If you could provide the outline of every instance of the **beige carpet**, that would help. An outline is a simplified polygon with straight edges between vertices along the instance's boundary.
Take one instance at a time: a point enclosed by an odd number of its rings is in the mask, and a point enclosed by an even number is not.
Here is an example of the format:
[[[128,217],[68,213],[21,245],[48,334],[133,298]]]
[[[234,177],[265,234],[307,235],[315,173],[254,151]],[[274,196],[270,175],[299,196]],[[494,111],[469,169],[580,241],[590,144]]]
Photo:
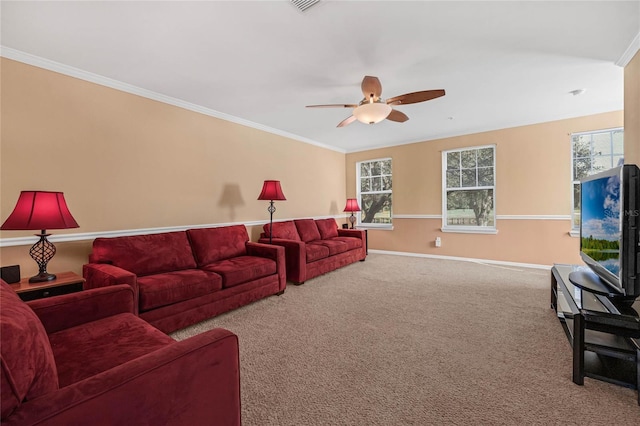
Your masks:
[[[571,347],[550,305],[550,275],[549,271],[495,266],[465,262],[370,254],[366,260],[314,279],[301,286],[289,285],[284,295],[271,297],[172,334],[179,340],[217,326],[231,330],[240,337],[242,415],[243,425],[378,425],[485,424],[640,425],[640,413],[636,391],[587,378],[583,387],[571,382]]]

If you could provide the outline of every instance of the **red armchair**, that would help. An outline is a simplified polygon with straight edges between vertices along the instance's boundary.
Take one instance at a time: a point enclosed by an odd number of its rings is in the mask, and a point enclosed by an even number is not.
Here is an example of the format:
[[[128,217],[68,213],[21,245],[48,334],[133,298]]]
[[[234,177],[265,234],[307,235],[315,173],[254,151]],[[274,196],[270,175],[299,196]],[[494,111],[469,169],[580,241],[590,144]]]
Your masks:
[[[3,425],[161,425],[202,425],[207,424],[240,425],[240,393],[238,343],[237,336],[226,330],[217,329],[177,342],[134,315],[134,292],[129,285],[118,285],[23,303],[8,284],[0,280],[1,419]]]

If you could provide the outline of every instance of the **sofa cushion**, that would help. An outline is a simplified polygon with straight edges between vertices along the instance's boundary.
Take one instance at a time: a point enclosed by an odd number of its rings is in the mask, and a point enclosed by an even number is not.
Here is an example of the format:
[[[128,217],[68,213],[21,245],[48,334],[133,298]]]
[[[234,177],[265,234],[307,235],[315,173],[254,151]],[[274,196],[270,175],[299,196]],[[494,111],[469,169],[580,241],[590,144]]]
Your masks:
[[[344,244],[347,244],[348,250],[352,250],[356,249],[361,248],[363,243],[362,239],[353,237],[339,236],[340,237],[335,237],[330,240],[334,240],[339,241],[346,243]]]
[[[201,270],[194,269],[145,276],[138,278],[139,294],[139,303],[140,311],[146,311],[155,308],[198,297],[215,292],[222,288],[222,279],[219,275]]]
[[[97,321],[91,322],[50,334],[51,344],[58,367],[60,386],[64,387],[112,368],[173,343],[173,339],[139,318],[129,313],[111,316]]]
[[[250,240],[245,225],[235,225],[212,228],[190,229],[187,232],[193,248],[193,252],[199,267],[221,260],[239,256],[246,255],[246,242]]]
[[[300,241],[300,237],[297,230],[296,226],[293,221],[285,221],[283,222],[279,222],[273,223],[273,238],[277,238],[291,240]],[[270,234],[270,223],[268,223],[263,226],[264,234],[268,238]]]
[[[335,219],[331,218],[327,219],[322,219],[316,220],[316,224],[318,229],[320,233],[321,239],[329,239],[334,237],[338,237],[338,228]]]
[[[196,268],[196,263],[185,231],[154,234],[108,238],[95,238],[93,245],[93,252],[91,256],[92,263],[105,263],[112,264],[140,276],[186,269]]]
[[[333,239],[329,240],[318,240],[308,243],[308,245],[321,245],[327,247],[329,251],[329,255],[331,256],[348,251],[348,247],[346,243]]]
[[[26,399],[32,399],[58,389],[59,385],[55,359],[47,334],[40,320],[30,307],[20,299],[10,286],[5,281],[0,281],[0,334],[2,338],[0,364],[1,419],[5,419]]]
[[[317,244],[305,244],[306,254],[306,263],[310,263],[327,257],[329,256],[329,249],[325,246]]]
[[[307,242],[322,239],[314,219],[295,219],[294,222],[299,234],[302,241]]]
[[[253,256],[241,256],[219,261],[205,266],[204,270],[214,272],[222,276],[222,286],[226,288],[271,275],[276,274],[277,268],[276,262],[270,259]]]

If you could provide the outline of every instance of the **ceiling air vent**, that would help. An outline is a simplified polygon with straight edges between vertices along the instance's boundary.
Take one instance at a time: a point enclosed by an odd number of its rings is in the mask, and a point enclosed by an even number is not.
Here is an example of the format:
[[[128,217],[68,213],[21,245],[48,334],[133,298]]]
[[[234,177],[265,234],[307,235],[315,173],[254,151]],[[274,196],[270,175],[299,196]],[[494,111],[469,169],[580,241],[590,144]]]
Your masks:
[[[291,4],[292,2],[300,11],[304,11],[306,10],[320,1],[321,0],[291,0]]]

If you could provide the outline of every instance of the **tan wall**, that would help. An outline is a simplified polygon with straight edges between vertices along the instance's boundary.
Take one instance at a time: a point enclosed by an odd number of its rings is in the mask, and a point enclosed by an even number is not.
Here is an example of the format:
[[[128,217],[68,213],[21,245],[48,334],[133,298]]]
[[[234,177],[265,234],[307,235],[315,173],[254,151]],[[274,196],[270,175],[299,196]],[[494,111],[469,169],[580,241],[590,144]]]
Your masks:
[[[568,236],[569,222],[560,220],[502,220],[498,222],[499,234],[479,234],[443,233],[440,229],[442,224],[440,219],[394,219],[394,231],[368,230],[369,248],[401,252],[504,261],[533,264],[548,265],[555,263],[581,263],[578,253],[578,239]],[[442,243],[441,248],[436,248],[434,243],[435,237],[441,237]]]
[[[343,154],[190,111],[2,58],[0,69],[2,94],[0,121],[0,217],[3,221],[10,213],[21,189],[63,190],[80,229],[52,231],[53,235],[132,229],[265,220],[267,203],[256,200],[263,179],[280,179],[288,201],[277,203],[276,219],[339,214],[346,196],[355,197],[355,161],[392,156],[394,171],[394,214],[441,215],[441,150],[488,144],[497,144],[497,179],[496,208],[499,215],[569,215],[571,202],[569,133],[622,126],[622,111],[357,153]],[[395,219],[393,231],[369,230],[370,248],[388,250],[493,259],[530,263],[578,262],[576,238],[568,237],[569,220],[498,220],[498,235],[480,235],[441,233],[441,219]],[[640,86],[638,53],[625,69],[625,158],[640,165],[640,107],[637,94]],[[90,251],[91,240],[55,244],[59,252],[50,264],[49,271],[73,270],[79,272]],[[0,265],[21,264],[23,277],[37,272],[26,246],[0,247]],[[32,235],[29,231],[3,231],[0,239]],[[249,227],[252,240],[258,239],[259,226]],[[444,246],[435,249],[433,241],[439,235]]]
[[[538,264],[567,263],[579,262],[578,239],[567,235],[571,227],[571,220],[500,220],[499,215],[571,215],[571,133],[623,126],[623,111],[608,113],[430,141],[375,150],[346,154],[347,197],[355,196],[356,162],[366,160],[389,157],[393,158],[393,215],[442,215],[441,151],[458,148],[492,144],[496,144],[496,193],[497,235],[446,233],[440,231],[441,219],[394,219],[394,230],[369,230],[369,247],[373,249],[490,259]],[[442,237],[442,248],[436,248],[433,242],[436,236]]]
[[[640,166],[640,53],[638,51],[624,70],[624,117],[625,133],[624,137],[625,141],[625,162],[631,164],[636,164]]]
[[[280,179],[287,201],[276,202],[276,218],[338,215],[345,201],[345,158],[344,154],[190,111],[14,61],[2,57],[1,68],[2,101],[1,122],[0,218],[4,221],[12,211],[20,191],[30,189],[63,191],[71,211],[81,227],[77,229],[52,231],[53,235],[91,232],[268,220],[268,201],[256,201],[264,179]],[[79,273],[90,249],[90,240],[56,244],[58,252],[48,267],[49,271],[73,270]],[[27,254],[28,246],[0,248],[1,265],[20,264],[24,276],[37,272],[36,264]],[[28,236],[34,231],[2,231],[0,238]],[[259,227],[250,230],[252,239],[258,239]]]

